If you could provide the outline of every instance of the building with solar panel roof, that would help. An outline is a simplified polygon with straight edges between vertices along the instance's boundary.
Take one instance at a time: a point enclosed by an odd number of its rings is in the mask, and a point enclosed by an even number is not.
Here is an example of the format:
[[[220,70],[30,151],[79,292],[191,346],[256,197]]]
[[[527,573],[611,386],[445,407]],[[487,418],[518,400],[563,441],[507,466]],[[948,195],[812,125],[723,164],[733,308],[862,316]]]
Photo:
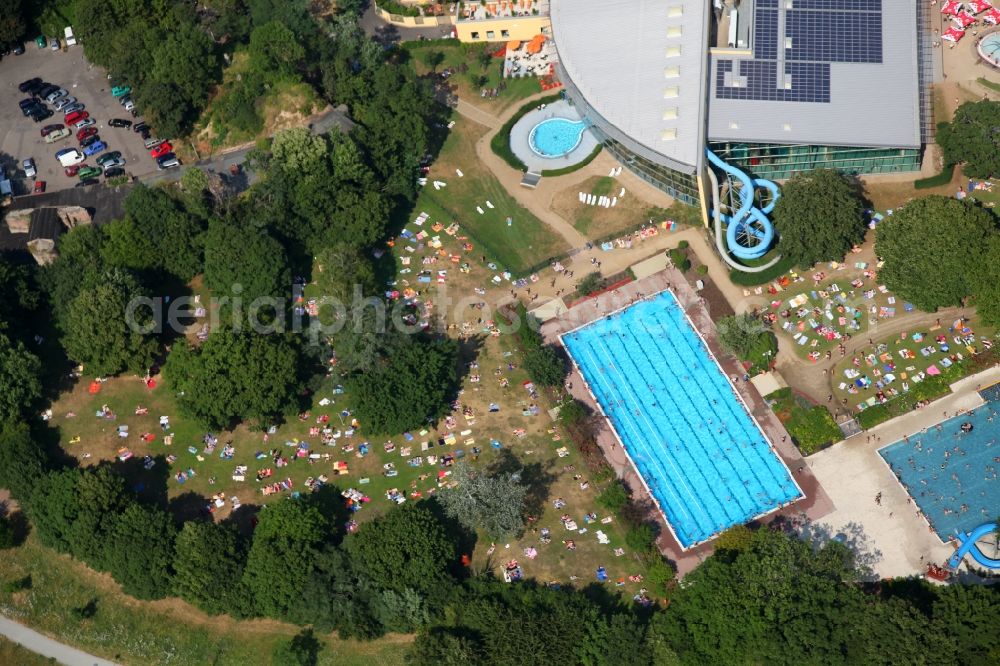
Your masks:
[[[568,94],[608,150],[640,176],[679,199],[695,205],[707,200],[706,147],[726,162],[757,178],[781,180],[808,169],[831,167],[858,174],[918,171],[931,120],[928,101],[929,53],[921,44],[928,3],[917,0],[551,0],[550,11],[561,76]]]

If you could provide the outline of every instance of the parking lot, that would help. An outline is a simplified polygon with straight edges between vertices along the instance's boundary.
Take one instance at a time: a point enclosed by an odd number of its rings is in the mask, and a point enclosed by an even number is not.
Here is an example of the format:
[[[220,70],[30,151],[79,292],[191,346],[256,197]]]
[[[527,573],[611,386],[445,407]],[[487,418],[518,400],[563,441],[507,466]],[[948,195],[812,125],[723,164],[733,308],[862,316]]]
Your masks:
[[[75,134],[52,144],[46,144],[40,134],[41,128],[49,124],[63,124],[63,114],[55,110],[53,116],[39,123],[23,116],[17,102],[28,96],[18,91],[17,87],[21,82],[36,77],[65,89],[82,104],[96,121],[100,136],[110,151],[120,151],[127,163],[125,169],[128,174],[141,177],[157,172],[156,164],[144,148],[142,137],[126,128],[110,128],[107,123],[112,117],[134,120],[110,93],[111,83],[102,69],[91,65],[85,58],[82,46],[77,45],[64,50],[39,49],[29,41],[25,55],[7,57],[0,61],[0,89],[3,93],[0,103],[0,160],[8,170],[8,174],[20,187],[16,194],[30,194],[32,183],[23,180],[22,159],[34,158],[38,172],[36,180],[46,181],[48,191],[73,187],[79,180],[75,177],[67,177],[54,156],[57,151],[69,147],[78,147]],[[85,164],[95,165],[94,158],[88,158]]]

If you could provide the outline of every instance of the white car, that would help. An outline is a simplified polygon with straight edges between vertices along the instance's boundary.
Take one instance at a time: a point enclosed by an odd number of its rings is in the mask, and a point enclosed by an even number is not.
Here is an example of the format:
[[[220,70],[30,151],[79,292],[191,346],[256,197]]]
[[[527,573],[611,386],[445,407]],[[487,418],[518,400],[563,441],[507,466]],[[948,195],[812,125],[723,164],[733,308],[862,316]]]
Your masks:
[[[65,97],[56,100],[53,105],[56,111],[61,111],[68,106],[76,103],[77,99],[74,97]]]
[[[35,178],[37,172],[35,164],[33,158],[24,159],[22,165],[25,173],[25,177],[31,179]]]
[[[55,156],[62,166],[65,167],[73,166],[81,163],[85,160],[85,156],[76,148],[67,148],[57,152]]]
[[[47,96],[46,99],[47,102],[52,103],[56,100],[60,98],[64,97],[68,94],[66,90],[61,88],[55,91],[54,91]]]
[[[107,169],[124,167],[126,164],[126,160],[120,157],[116,157],[104,161],[100,163],[104,170],[107,171]]]
[[[80,129],[91,126],[96,124],[96,121],[92,118],[86,118],[77,122],[74,126],[76,129]]]

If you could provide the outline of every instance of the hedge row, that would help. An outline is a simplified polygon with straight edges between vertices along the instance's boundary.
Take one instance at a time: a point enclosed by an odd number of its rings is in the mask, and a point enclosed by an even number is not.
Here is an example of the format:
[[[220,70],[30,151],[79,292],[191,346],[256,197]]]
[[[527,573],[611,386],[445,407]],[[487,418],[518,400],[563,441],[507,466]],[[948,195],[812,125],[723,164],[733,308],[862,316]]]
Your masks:
[[[510,150],[510,133],[512,128],[522,117],[542,104],[554,102],[561,98],[561,93],[556,93],[523,105],[500,129],[493,137],[490,142],[491,150],[513,168],[523,172],[527,170],[527,166]]]
[[[943,171],[933,176],[927,178],[915,180],[914,185],[915,189],[926,189],[940,187],[946,185],[951,182],[953,176],[954,168],[954,164],[944,165]]]

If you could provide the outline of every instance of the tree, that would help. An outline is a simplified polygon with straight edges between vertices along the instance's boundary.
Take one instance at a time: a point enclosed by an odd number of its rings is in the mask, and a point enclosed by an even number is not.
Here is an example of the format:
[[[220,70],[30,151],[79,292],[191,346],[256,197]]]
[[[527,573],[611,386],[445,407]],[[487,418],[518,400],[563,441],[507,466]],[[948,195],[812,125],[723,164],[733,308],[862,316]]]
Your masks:
[[[272,423],[283,414],[295,410],[299,379],[300,350],[298,340],[290,334],[260,334],[250,331],[238,331],[225,326],[213,332],[201,347],[193,348],[180,344],[172,350],[165,367],[165,377],[179,393],[178,404],[183,413],[212,428],[230,427],[239,422],[248,421],[260,426]]]
[[[447,570],[458,560],[455,542],[429,508],[422,503],[407,503],[362,526],[357,534],[349,535],[344,544],[354,569],[380,588],[401,592],[411,588],[424,593],[452,581]]]
[[[1000,103],[987,100],[967,102],[958,107],[951,122],[939,124],[936,139],[944,152],[944,161],[948,164],[963,164],[963,171],[966,176],[973,178],[987,178],[1000,174],[1000,139],[995,130],[1000,123]]]
[[[795,265],[806,267],[821,261],[841,261],[853,245],[863,242],[866,231],[862,186],[857,178],[829,169],[820,169],[797,174],[784,184],[773,214],[774,225],[780,237],[779,248],[783,256],[794,261]]]
[[[362,251],[343,243],[338,243],[331,246],[321,249],[314,259],[314,278],[323,298],[333,299],[337,302],[348,306],[352,305],[356,289],[362,296],[371,295],[375,289],[375,272],[371,261]]]
[[[205,284],[219,297],[235,293],[242,301],[244,308],[249,308],[256,300],[285,296],[290,289],[291,277],[285,252],[280,243],[264,231],[239,227],[235,223],[211,220],[205,240]]]
[[[130,496],[123,477],[115,472],[107,465],[83,469],[76,479],[75,497],[79,504],[72,523],[66,533],[70,554],[99,571],[110,571],[112,567],[108,558],[112,553],[108,538],[116,519],[134,502],[134,498]]]
[[[137,281],[125,271],[113,270],[104,273],[104,283],[80,291],[67,310],[62,343],[70,358],[87,366],[87,372],[97,376],[117,374],[127,369],[138,374],[146,372],[152,364],[158,344],[151,331],[152,317],[147,307],[130,307],[145,295]]]
[[[126,218],[106,225],[103,229],[107,237],[102,248],[104,258],[108,264],[136,270],[162,270],[184,281],[188,281],[203,270],[204,225],[201,220],[188,213],[178,201],[162,189],[139,185],[131,190],[125,201]]]
[[[0,11],[0,44],[10,44],[20,39],[24,34],[26,30],[26,24],[24,18],[24,10],[22,7],[22,0],[5,0],[2,13]]]
[[[474,471],[463,460],[453,467],[452,480],[456,485],[440,493],[437,498],[448,516],[452,517],[471,531],[482,529],[493,538],[502,539],[519,533],[524,527],[524,510],[527,487],[520,482],[519,475],[507,473],[489,474],[483,471]]]
[[[207,100],[209,93],[218,79],[218,58],[211,38],[194,23],[182,22],[163,34],[163,39],[157,43],[148,75],[149,87],[143,86],[138,90],[137,102],[152,115],[153,122],[162,135],[184,135]],[[162,103],[156,94],[165,88],[171,92]],[[168,112],[171,108],[182,111],[179,117]],[[152,87],[154,95],[145,94]]]
[[[430,49],[423,52],[421,58],[425,65],[433,72],[444,62],[445,56],[443,52],[434,49]]]
[[[985,324],[993,326],[1000,326],[1000,235],[991,235],[988,239],[982,255],[980,265],[969,274],[972,292],[977,312]]]
[[[367,432],[374,434],[398,433],[438,419],[446,413],[456,384],[457,344],[452,340],[438,340],[430,342],[416,339],[396,348],[388,358],[381,359],[374,367],[350,377],[347,382],[355,413]]]
[[[526,350],[523,355],[523,365],[532,381],[545,386],[557,386],[561,385],[566,376],[566,369],[565,364],[553,346],[545,345],[540,347]]]
[[[305,51],[296,39],[294,33],[280,21],[271,21],[253,29],[250,35],[249,50],[251,68],[256,71],[279,78],[294,73],[297,65],[305,56]]]
[[[38,478],[30,494],[21,496],[27,501],[25,507],[35,533],[43,544],[64,553],[71,552],[70,532],[79,512],[79,496],[77,488],[81,472],[77,469],[69,469],[56,472],[50,472]]]
[[[46,450],[35,443],[28,425],[23,420],[16,419],[3,422],[0,432],[0,487],[7,488],[15,498],[24,501],[28,500],[45,475],[50,464],[49,456]]]
[[[322,545],[330,537],[330,524],[317,508],[304,500],[290,499],[269,506],[261,513],[244,571],[243,580],[254,599],[257,609],[266,616],[278,619],[301,619],[298,611],[304,591],[309,585]]]
[[[384,304],[378,300],[379,306],[349,309],[349,318],[341,328],[333,336],[333,345],[336,355],[339,369],[345,376],[374,367],[385,357],[390,356],[394,350],[410,343],[403,333],[387,323],[387,317],[380,317],[376,309]]]
[[[427,631],[419,633],[406,657],[406,663],[410,666],[463,666],[482,662],[482,646],[472,638],[465,636],[444,628],[434,628]]]
[[[171,565],[174,558],[174,543],[176,531],[170,516],[161,509],[132,502],[120,515],[115,516],[105,544],[106,553],[105,560],[108,569],[117,582],[122,585],[123,591],[139,599],[157,599],[165,597],[170,589]]]
[[[60,236],[57,243],[58,258],[54,262],[43,268],[39,277],[42,287],[47,294],[60,327],[65,331],[65,321],[70,306],[81,291],[97,285],[103,278],[105,266],[102,256],[104,237],[101,230],[96,225],[79,225]]]
[[[982,251],[995,232],[995,221],[991,213],[971,203],[942,196],[929,196],[908,203],[880,222],[876,230],[875,252],[885,261],[878,278],[900,297],[927,311],[933,311],[940,307],[959,305],[972,291],[973,283],[972,274],[982,268]]]
[[[316,666],[321,645],[314,636],[311,628],[304,628],[295,636],[287,640],[280,641],[275,648],[273,655],[273,663],[277,666]]]
[[[181,598],[210,614],[229,613],[239,613],[243,604],[242,596],[243,586],[241,580],[246,554],[241,547],[236,531],[231,525],[208,522],[188,521],[177,535],[173,570],[172,590]]]
[[[629,495],[621,481],[615,480],[597,496],[596,501],[598,505],[614,513],[617,513],[624,509],[629,503]]]
[[[717,324],[718,339],[720,344],[725,351],[741,359],[746,359],[750,352],[757,344],[761,337],[767,334],[767,330],[759,318],[750,313],[745,313],[722,318]]]
[[[15,342],[0,332],[0,421],[16,420],[28,411],[41,397],[42,389],[39,377],[41,373],[41,363],[37,356],[29,351],[21,342]]]

